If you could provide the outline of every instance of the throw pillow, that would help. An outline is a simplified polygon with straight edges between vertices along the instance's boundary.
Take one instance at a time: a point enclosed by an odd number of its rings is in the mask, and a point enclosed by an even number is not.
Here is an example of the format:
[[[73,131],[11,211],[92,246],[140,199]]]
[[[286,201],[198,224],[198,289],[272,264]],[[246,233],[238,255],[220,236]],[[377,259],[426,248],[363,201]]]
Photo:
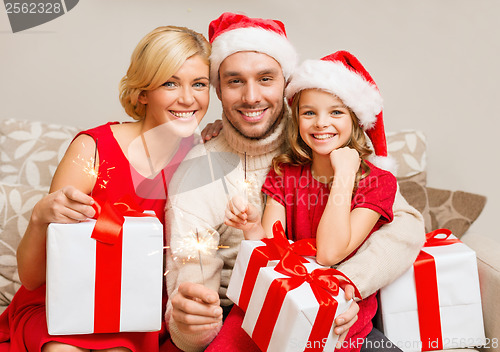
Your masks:
[[[426,232],[430,232],[432,228],[432,222],[429,205],[429,201],[426,186],[425,188],[426,180],[426,172],[421,172],[413,176],[398,178],[399,189],[402,195],[407,201],[407,202],[421,213],[424,219],[424,223]]]
[[[423,215],[426,231],[430,231],[431,227],[431,221],[426,186],[426,139],[424,134],[420,131],[406,130],[396,132],[387,132],[387,142],[389,155],[394,158],[397,164],[397,168],[396,175],[401,193],[408,203],[416,209]]]
[[[430,213],[432,224],[432,230],[442,228],[448,228],[457,237],[461,237],[478,217],[482,211],[486,203],[486,197],[481,195],[460,191],[454,191],[431,188],[427,188],[427,192],[429,200]]]
[[[26,185],[12,185],[0,183],[0,284],[0,306],[7,306],[14,295],[21,285],[18,274],[16,255],[16,251],[20,241],[26,229],[33,207],[41,198],[47,194],[47,189],[34,188]]]
[[[424,134],[421,131],[406,130],[398,132],[387,132],[387,145],[389,155],[396,160],[398,168],[395,175],[397,178],[414,176],[419,173],[426,171],[426,139]],[[423,181],[426,182],[424,177]]]
[[[33,121],[9,119],[0,121],[0,181],[5,183],[18,184],[26,184],[35,187],[49,187],[54,173],[69,144],[78,131],[76,127],[52,124],[48,124],[37,121]]]

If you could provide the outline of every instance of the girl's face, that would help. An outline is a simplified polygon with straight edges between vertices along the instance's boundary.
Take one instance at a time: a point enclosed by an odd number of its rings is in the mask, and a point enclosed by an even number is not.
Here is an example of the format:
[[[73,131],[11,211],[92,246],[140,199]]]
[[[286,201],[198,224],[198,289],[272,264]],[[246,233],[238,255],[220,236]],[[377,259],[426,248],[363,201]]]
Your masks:
[[[315,89],[306,89],[301,92],[298,105],[299,129],[300,136],[303,140],[311,149],[313,153],[313,157],[318,156],[327,156],[334,150],[343,146],[349,141],[353,125],[349,109],[343,103],[339,98],[330,93]]]
[[[209,67],[199,55],[194,55],[186,60],[176,73],[166,81],[163,85],[156,89],[148,91],[144,91],[139,98],[140,102],[146,105],[146,109],[145,124],[148,129],[167,123],[167,128],[177,135],[183,137],[190,136],[195,130],[207,111],[209,102]]]

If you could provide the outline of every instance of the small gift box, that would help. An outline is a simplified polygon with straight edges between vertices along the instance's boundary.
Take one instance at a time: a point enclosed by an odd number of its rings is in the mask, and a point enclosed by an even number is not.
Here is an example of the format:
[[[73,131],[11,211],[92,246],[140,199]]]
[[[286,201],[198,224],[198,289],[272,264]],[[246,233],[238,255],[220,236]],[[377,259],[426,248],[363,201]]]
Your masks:
[[[109,205],[105,205],[97,220],[90,220],[75,224],[49,224],[47,236],[47,267],[46,304],[48,331],[50,335],[138,331],[158,331],[161,327],[163,260],[163,227],[157,218],[132,211],[126,211],[113,220],[120,211],[110,210],[114,215],[109,216]]]
[[[279,261],[287,249],[304,256],[314,256],[316,252],[314,240],[303,240],[293,243],[287,239],[283,228],[281,222],[277,221],[273,226],[273,238],[268,238],[261,241],[242,241],[233,269],[226,295],[230,299],[244,311],[246,311],[260,268],[269,266],[274,267]],[[308,262],[304,257],[301,261]]]
[[[314,263],[302,263],[296,254],[288,251],[276,267],[261,268],[241,327],[247,332],[262,351],[268,351],[279,352],[283,351],[292,352],[334,350],[338,337],[333,331],[335,317],[348,309],[352,301],[346,301],[340,285],[346,283],[353,284],[348,279],[343,277],[339,279],[337,275],[344,275],[335,269],[326,268]]]
[[[380,290],[380,299],[384,332],[389,339],[404,351],[426,351],[484,345],[485,341],[476,256],[474,251],[453,236],[449,230],[442,229],[434,231],[427,235],[427,241],[412,267],[394,282]]]

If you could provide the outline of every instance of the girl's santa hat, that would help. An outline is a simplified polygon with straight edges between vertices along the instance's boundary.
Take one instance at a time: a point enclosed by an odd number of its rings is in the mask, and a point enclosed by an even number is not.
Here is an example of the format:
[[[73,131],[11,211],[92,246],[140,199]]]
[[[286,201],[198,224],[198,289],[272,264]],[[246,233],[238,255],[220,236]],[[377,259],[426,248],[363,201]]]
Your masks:
[[[268,55],[275,59],[281,66],[285,79],[288,80],[296,66],[298,60],[296,51],[287,38],[285,28],[282,22],[276,20],[256,18],[250,18],[241,14],[227,13],[223,13],[219,18],[211,22],[209,26],[209,40],[212,45],[212,49],[210,58],[211,68],[210,75],[212,84],[216,87],[219,82],[219,67],[225,58],[237,52],[246,51],[253,51],[263,53]]]
[[[286,89],[286,96],[290,102],[295,94],[305,89],[320,89],[332,93],[341,99],[356,115],[360,125],[371,141],[376,155],[368,159],[378,167],[392,172],[396,171],[396,162],[388,156],[386,139],[383,121],[383,101],[379,91],[373,79],[355,56],[346,51],[338,51],[319,60],[306,60],[296,69]]]

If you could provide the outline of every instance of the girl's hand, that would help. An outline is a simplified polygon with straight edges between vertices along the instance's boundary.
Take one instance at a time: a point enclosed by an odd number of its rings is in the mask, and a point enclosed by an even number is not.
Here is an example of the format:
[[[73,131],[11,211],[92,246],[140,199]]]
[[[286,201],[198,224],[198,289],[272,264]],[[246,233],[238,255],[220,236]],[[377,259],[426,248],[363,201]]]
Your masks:
[[[95,211],[92,206],[95,202],[91,197],[72,186],[66,186],[59,190],[49,194],[40,200],[34,207],[32,215],[32,220],[33,224],[46,225],[50,223],[74,223],[83,221],[94,216],[95,215]]]
[[[260,216],[259,212],[256,207],[250,204],[240,196],[234,196],[228,203],[225,213],[225,224],[232,227],[243,230],[244,232],[250,230],[256,226],[256,225],[260,225]]]
[[[356,174],[360,166],[361,159],[358,152],[354,149],[347,147],[343,147],[338,149],[333,150],[330,154],[330,158],[331,164],[335,174],[344,173],[350,175]]]
[[[218,120],[216,120],[212,123],[208,123],[203,130],[202,129],[201,135],[203,142],[206,142],[219,135],[219,134],[222,129],[222,122],[219,118]]]

